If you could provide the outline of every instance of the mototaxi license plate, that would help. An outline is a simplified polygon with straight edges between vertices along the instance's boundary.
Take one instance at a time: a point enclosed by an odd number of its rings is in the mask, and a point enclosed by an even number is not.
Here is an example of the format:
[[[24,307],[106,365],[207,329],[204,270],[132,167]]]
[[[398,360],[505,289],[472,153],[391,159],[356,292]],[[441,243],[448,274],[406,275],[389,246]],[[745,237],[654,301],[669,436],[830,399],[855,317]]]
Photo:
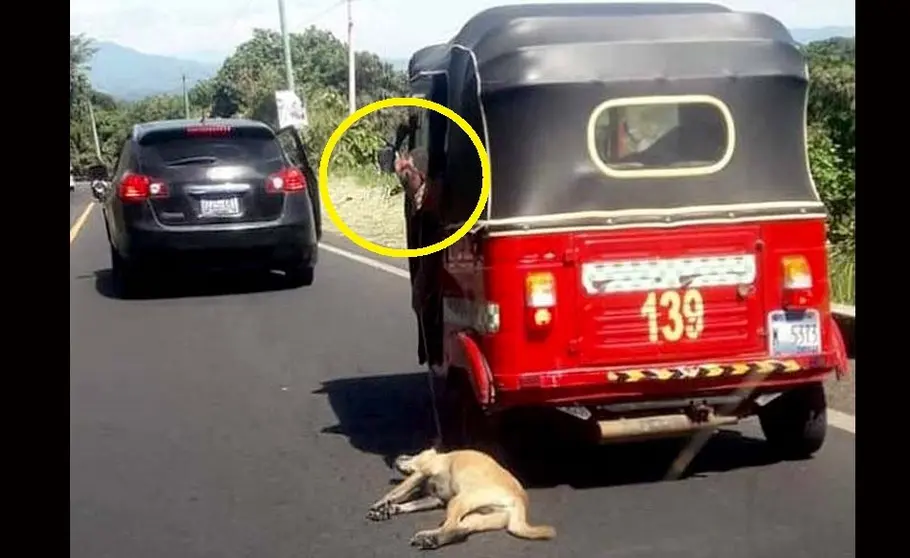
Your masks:
[[[204,198],[200,199],[200,217],[232,217],[240,214],[240,205],[238,197],[224,197],[222,198]]]
[[[769,351],[773,357],[791,355],[817,354],[821,352],[821,335],[820,316],[818,310],[811,309],[798,311],[778,310],[768,313]]]

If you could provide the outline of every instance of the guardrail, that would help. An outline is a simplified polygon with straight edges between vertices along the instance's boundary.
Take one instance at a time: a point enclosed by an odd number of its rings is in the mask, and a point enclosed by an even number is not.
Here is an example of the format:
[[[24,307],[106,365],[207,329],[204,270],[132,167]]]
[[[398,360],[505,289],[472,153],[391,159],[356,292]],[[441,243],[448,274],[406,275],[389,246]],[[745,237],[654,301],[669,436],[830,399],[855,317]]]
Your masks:
[[[848,354],[851,358],[855,358],[855,306],[839,304],[832,304],[831,309],[835,319],[839,326],[845,343]]]

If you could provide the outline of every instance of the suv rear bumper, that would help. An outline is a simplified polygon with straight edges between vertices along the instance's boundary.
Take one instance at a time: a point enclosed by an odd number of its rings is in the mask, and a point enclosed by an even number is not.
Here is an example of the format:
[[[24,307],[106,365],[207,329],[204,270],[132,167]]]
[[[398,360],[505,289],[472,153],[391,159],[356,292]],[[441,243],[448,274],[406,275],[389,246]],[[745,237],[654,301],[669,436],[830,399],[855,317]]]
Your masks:
[[[117,249],[124,258],[144,261],[165,260],[170,263],[191,266],[226,265],[231,267],[263,264],[270,262],[286,262],[292,264],[306,260],[315,265],[318,253],[318,245],[313,227],[309,222],[289,224],[280,222],[194,227],[131,226],[127,228],[117,241]]]

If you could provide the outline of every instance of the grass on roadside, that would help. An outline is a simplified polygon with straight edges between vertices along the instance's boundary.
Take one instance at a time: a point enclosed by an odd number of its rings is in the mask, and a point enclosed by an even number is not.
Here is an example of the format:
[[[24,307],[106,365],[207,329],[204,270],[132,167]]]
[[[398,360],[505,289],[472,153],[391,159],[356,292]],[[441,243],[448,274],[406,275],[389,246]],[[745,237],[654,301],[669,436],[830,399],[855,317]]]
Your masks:
[[[371,188],[381,188],[383,192],[391,196],[397,194],[402,188],[395,174],[380,172],[377,169],[368,167],[360,167],[358,168],[348,169],[334,168],[330,170],[330,176],[334,176],[343,177],[352,180],[358,184]]]
[[[406,239],[402,195],[400,186],[397,181],[370,169],[360,171],[344,169],[333,169],[329,174],[328,189],[331,202],[343,222],[352,230],[365,239],[380,245],[395,248],[406,248]],[[323,224],[327,231],[340,232],[327,216]]]
[[[833,302],[842,304],[855,305],[855,251],[836,247],[831,247],[829,251],[829,281],[831,292],[831,298]]]

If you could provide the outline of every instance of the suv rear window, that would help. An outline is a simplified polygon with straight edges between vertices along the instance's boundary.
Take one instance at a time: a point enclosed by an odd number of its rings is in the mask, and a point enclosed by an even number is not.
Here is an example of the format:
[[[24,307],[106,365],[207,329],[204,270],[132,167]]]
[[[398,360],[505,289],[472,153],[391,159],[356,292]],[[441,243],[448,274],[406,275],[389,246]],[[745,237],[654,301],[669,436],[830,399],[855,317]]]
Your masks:
[[[276,163],[284,161],[284,154],[276,138],[263,134],[253,134],[217,136],[192,136],[170,134],[142,138],[142,159],[144,164],[155,167],[199,164],[203,165],[212,164]]]

